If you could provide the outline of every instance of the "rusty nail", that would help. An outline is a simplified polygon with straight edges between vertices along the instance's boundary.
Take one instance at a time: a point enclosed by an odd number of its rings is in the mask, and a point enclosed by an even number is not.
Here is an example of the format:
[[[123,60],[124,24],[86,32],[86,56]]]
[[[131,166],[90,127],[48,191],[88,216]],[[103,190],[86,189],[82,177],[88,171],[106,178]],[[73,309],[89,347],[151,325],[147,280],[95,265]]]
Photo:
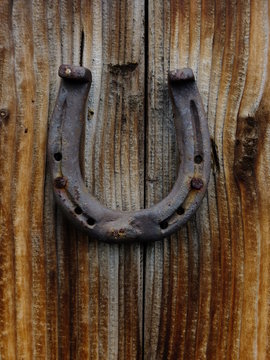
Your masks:
[[[191,186],[193,189],[200,190],[203,186],[204,184],[202,179],[198,178],[193,178],[191,181]]]
[[[0,109],[0,118],[3,120],[7,118],[8,118],[9,114],[9,111],[6,109]]]
[[[67,183],[67,179],[63,177],[58,177],[54,179],[54,184],[56,188],[61,189],[65,188]]]

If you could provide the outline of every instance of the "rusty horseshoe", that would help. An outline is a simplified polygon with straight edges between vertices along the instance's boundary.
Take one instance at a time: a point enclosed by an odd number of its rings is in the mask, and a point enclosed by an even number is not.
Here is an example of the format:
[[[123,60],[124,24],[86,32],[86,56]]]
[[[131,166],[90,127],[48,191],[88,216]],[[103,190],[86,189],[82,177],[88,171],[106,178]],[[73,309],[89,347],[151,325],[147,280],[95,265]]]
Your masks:
[[[197,209],[206,191],[210,173],[210,140],[207,122],[199,92],[191,69],[187,68],[180,70],[170,71],[168,76],[169,88],[173,104],[175,119],[176,138],[180,155],[180,163],[177,179],[170,193],[160,202],[152,207],[136,211],[126,212],[109,209],[100,203],[87,189],[82,178],[79,159],[81,134],[85,116],[85,106],[91,84],[92,75],[89,69],[83,67],[70,65],[61,65],[59,69],[59,75],[62,79],[55,107],[50,124],[48,143],[48,155],[55,197],[57,202],[72,222],[93,238],[112,243],[134,241],[149,241],[158,240],[173,233],[189,220]]]

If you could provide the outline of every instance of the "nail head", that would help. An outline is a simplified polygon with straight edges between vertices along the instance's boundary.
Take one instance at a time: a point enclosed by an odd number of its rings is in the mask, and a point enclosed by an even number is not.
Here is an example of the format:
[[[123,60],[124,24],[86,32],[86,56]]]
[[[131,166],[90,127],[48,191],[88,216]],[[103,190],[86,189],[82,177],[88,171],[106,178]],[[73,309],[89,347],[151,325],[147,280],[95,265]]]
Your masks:
[[[193,178],[191,181],[191,186],[193,189],[200,190],[202,188],[204,184],[202,179],[200,178]]]
[[[67,179],[63,177],[57,177],[56,179],[55,177],[54,183],[55,187],[59,189],[61,189],[65,188],[67,183]]]
[[[8,118],[9,114],[9,111],[6,109],[0,109],[0,118],[3,120],[7,118]]]

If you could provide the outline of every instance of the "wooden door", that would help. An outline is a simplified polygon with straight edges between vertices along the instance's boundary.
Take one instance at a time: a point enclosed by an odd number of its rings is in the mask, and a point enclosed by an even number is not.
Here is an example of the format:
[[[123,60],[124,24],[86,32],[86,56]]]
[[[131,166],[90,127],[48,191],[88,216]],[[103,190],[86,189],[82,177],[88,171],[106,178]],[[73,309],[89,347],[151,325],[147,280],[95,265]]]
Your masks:
[[[12,359],[270,359],[269,301],[270,297],[270,158],[269,5],[267,0],[102,0],[47,0],[0,0],[0,169],[0,359]],[[82,159],[86,184],[90,191],[107,206],[124,210],[148,207],[162,199],[169,191],[175,179],[179,160],[176,147],[172,111],[168,95],[167,72],[171,69],[189,66],[193,69],[208,117],[212,148],[212,167],[208,193],[196,215],[175,235],[163,241],[146,244],[114,245],[99,243],[74,229],[54,203],[50,179],[46,164],[47,131],[59,84],[57,70],[61,63],[83,65],[91,69],[93,76],[92,90],[89,98]]]

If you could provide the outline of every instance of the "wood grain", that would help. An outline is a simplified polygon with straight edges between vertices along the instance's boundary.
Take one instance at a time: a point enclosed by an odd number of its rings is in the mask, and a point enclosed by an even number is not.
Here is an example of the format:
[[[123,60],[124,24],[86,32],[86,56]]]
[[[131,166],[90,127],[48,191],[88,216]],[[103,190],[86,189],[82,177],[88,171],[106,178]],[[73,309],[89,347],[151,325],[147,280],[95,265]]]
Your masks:
[[[84,169],[85,179],[90,191],[109,207],[126,209],[142,207],[143,193],[143,168],[144,148],[142,143],[144,131],[144,51],[143,40],[144,28],[142,24],[144,17],[144,6],[139,2],[128,2],[115,3],[112,7],[108,3],[92,2],[72,3],[68,1],[61,3],[60,12],[57,5],[51,3],[49,9],[52,23],[48,23],[50,38],[50,60],[52,84],[55,99],[55,74],[60,63],[81,63],[91,69],[93,74],[93,81],[85,130]],[[142,273],[141,248],[138,244],[131,247],[111,246],[90,241],[83,235],[73,231],[59,212],[56,223],[51,221],[49,234],[56,234],[54,239],[47,237],[47,249],[56,242],[57,257],[50,252],[47,259],[55,272],[51,283],[50,294],[58,297],[54,302],[50,320],[55,329],[50,334],[53,339],[59,358],[88,358],[92,359],[137,358],[142,350]],[[46,207],[51,207],[50,217],[54,216],[54,207],[49,193]],[[131,16],[126,16],[128,10]],[[55,325],[55,315],[58,321]]]
[[[1,359],[13,359],[18,358],[79,359],[138,358],[142,352],[142,311],[143,271],[142,249],[139,244],[116,247],[98,243],[77,232],[69,225],[55,206],[51,191],[50,177],[47,171],[45,180],[46,143],[48,120],[53,108],[59,82],[57,75],[58,66],[62,63],[82,64],[92,69],[93,83],[85,133],[84,173],[86,182],[90,190],[108,206],[125,210],[143,208],[144,194],[144,71],[144,3],[127,1],[111,4],[104,2],[77,1],[43,2],[16,1],[1,3],[1,107],[9,110],[9,116],[1,122],[1,164],[3,171],[0,184],[1,190],[1,334],[0,339]]]
[[[0,143],[0,165],[1,169],[0,182],[0,189],[1,193],[0,200],[0,227],[1,231],[0,236],[1,245],[0,250],[0,324],[1,328],[0,335],[0,347],[1,355],[3,359],[15,358],[16,350],[16,335],[15,292],[15,282],[14,249],[13,224],[11,203],[12,205],[12,192],[14,161],[14,151],[16,115],[17,109],[16,102],[14,44],[11,31],[12,27],[10,14],[12,9],[8,1],[3,1],[0,5],[1,12],[0,37],[1,48],[0,53],[0,72],[1,76],[0,95],[0,108],[8,110],[9,114],[5,119],[1,119],[0,132],[1,130]]]
[[[146,277],[146,307],[148,315],[145,320],[145,359],[267,359],[268,341],[267,324],[269,320],[269,307],[265,301],[269,294],[268,285],[269,222],[265,213],[269,197],[265,194],[263,202],[260,194],[267,178],[268,161],[266,157],[267,140],[262,145],[262,134],[268,130],[268,108],[266,97],[268,86],[267,68],[269,61],[269,19],[267,2],[204,1],[192,2],[180,1],[149,1],[149,30],[149,55],[149,88],[153,91],[148,108],[148,133],[147,137],[148,161],[147,176],[158,174],[158,184],[147,183],[148,204],[157,201],[156,194],[167,189],[167,180],[175,174],[172,144],[163,138],[174,140],[173,133],[167,128],[170,121],[167,117],[169,111],[160,89],[166,89],[166,74],[169,69],[189,66],[194,69],[208,118],[213,150],[213,163],[208,195],[194,218],[178,235],[178,239],[173,238],[163,245],[159,243],[148,248],[146,263],[150,270]],[[151,155],[159,152],[157,160],[151,160]],[[166,15],[170,11],[169,20]]]
[[[267,192],[270,185],[270,85],[269,29],[270,9],[268,0],[194,0],[124,0],[118,1],[62,0],[54,1],[2,0],[0,4],[0,168],[0,359],[222,359],[270,359],[270,275],[270,197]],[[81,64],[91,69],[93,78],[84,130],[81,163],[86,185],[93,194],[108,207],[126,210],[148,207],[162,199],[170,190],[175,179],[180,159],[177,153],[172,110],[168,94],[167,70],[189,66],[193,69],[208,118],[212,147],[212,168],[208,193],[196,215],[176,234],[169,239],[144,245],[108,245],[89,239],[71,226],[55,204],[52,194],[50,175],[46,166],[47,131],[59,85],[57,70],[61,63]]]

